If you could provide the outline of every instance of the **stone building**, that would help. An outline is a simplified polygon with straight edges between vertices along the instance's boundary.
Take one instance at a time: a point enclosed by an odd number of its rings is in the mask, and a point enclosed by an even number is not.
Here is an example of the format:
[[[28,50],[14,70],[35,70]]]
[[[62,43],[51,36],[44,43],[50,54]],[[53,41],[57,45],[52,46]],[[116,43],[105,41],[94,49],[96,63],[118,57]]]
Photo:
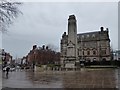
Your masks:
[[[74,15],[70,15],[68,21],[68,36],[65,31],[64,33],[63,33],[61,41],[61,63],[63,67],[75,67],[75,63],[78,62],[83,61],[83,60],[87,62],[88,61],[98,61],[105,60],[107,61],[111,59],[110,46],[109,32],[108,28],[101,27],[100,30],[92,32],[83,33],[77,34],[77,26],[76,19]]]

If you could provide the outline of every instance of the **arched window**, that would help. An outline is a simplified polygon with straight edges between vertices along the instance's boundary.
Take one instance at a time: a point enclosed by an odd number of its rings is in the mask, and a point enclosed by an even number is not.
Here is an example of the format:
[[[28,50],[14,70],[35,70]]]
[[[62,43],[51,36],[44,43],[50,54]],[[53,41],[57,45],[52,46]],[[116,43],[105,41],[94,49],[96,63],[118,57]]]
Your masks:
[[[82,35],[82,38],[84,38],[84,35]]]
[[[84,52],[83,50],[83,54],[84,56]]]
[[[90,55],[90,51],[87,51],[87,55]]]
[[[87,38],[89,38],[89,34],[87,34]]]
[[[94,39],[95,35],[95,34],[93,34],[92,36]]]
[[[101,54],[104,55],[106,54],[106,50],[101,50]]]

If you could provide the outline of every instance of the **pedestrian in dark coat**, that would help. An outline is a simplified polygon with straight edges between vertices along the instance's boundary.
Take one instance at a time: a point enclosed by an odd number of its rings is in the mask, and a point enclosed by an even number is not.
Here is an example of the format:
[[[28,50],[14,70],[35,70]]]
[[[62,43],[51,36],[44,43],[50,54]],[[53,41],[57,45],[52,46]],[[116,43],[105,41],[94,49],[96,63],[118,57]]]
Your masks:
[[[6,72],[6,76],[8,76],[10,69],[9,65],[8,67],[7,65]]]

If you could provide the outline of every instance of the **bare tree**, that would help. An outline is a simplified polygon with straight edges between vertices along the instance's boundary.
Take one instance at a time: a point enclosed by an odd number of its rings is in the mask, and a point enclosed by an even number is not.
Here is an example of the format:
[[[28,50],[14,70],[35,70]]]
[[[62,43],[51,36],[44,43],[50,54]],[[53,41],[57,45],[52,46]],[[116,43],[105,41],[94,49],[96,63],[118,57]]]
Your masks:
[[[13,19],[15,19],[17,17],[19,13],[21,13],[19,9],[18,10],[18,5],[21,5],[23,3],[15,2],[11,2],[7,0],[0,0],[0,32],[4,32],[7,31],[7,26],[8,28],[9,24],[13,23]]]

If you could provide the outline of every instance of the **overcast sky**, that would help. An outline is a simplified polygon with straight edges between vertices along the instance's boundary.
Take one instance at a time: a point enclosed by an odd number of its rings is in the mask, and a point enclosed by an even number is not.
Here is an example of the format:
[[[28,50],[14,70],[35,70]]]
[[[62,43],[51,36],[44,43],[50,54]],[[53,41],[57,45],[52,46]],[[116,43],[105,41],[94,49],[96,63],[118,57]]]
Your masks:
[[[60,44],[60,40],[63,33],[64,32],[66,31],[67,33],[67,22],[69,15],[73,14],[76,16],[77,22],[77,31],[78,33],[82,33],[89,32],[98,31],[101,26],[106,27],[104,28],[109,28],[109,33],[111,41],[111,44],[114,50],[117,49],[118,49],[118,3],[108,2],[71,2],[73,3],[67,2],[61,2],[63,3],[58,2],[58,3],[53,2],[47,3],[49,2],[44,3],[38,2],[26,2],[21,6],[20,7],[21,12],[22,10],[23,15],[20,15],[18,18],[14,20],[14,24],[11,25],[8,30],[7,34],[3,34],[2,40],[2,48],[3,48],[12,55],[15,57],[13,58],[20,57],[21,57],[28,54],[28,53],[34,44],[36,44],[39,46],[50,44],[51,44],[58,48],[57,49],[59,52]]]

